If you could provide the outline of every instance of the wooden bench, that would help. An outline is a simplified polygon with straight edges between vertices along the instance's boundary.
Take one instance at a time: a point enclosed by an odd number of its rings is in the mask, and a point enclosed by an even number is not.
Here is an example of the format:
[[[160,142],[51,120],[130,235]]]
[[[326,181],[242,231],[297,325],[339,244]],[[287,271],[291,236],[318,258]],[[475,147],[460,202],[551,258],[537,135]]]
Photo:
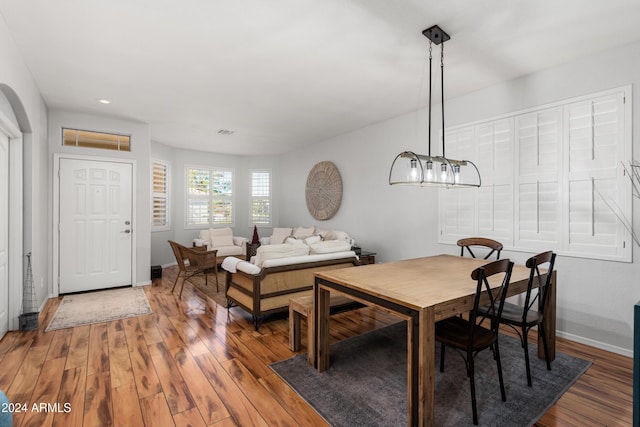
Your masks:
[[[309,363],[313,366],[315,355],[315,349],[313,331],[313,296],[304,296],[290,299],[289,308],[289,340],[291,351],[295,352],[300,350],[301,338],[301,317],[305,317],[307,321],[307,349]],[[363,307],[364,305],[340,295],[332,294],[330,300],[331,313],[336,313]]]

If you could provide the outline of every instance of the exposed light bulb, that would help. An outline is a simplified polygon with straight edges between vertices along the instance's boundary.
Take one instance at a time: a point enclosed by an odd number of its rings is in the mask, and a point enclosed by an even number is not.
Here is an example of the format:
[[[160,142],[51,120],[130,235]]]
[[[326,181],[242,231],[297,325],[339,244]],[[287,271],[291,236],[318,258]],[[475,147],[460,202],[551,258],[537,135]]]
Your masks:
[[[447,180],[447,167],[446,163],[442,163],[441,166],[441,182],[446,182]]]
[[[426,180],[428,181],[432,181],[434,177],[433,174],[433,162],[430,160],[428,160],[426,164]]]
[[[460,177],[460,165],[455,165],[453,166],[454,174],[454,183],[457,184],[459,183]]]
[[[410,172],[410,180],[413,181],[417,181],[418,172],[417,169],[417,163],[416,159],[411,159],[410,164],[411,169]]]

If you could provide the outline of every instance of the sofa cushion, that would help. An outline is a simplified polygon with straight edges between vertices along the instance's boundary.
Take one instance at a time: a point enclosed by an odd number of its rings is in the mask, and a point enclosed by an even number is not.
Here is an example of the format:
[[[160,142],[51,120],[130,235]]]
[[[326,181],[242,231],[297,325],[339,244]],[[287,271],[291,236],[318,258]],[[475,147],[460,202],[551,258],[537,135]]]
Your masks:
[[[255,260],[256,266],[262,267],[263,262],[268,259],[283,258],[296,256],[309,255],[309,247],[305,245],[287,244],[271,244],[273,245],[260,246],[257,250],[257,254]]]
[[[233,238],[233,234],[231,228],[225,227],[227,228],[213,229],[209,229],[210,245],[211,248],[218,248],[226,246],[234,246]]]
[[[284,243],[286,244],[301,245],[306,245],[305,241],[303,239],[299,239],[292,236],[286,238]]]
[[[319,242],[322,241],[322,237],[318,235],[313,235],[315,236],[311,236],[304,239],[304,243],[308,245],[311,245]]]
[[[305,238],[313,235],[315,231],[315,227],[296,227],[293,232],[293,237],[300,239],[304,239]]]
[[[310,253],[315,254],[321,254],[332,253],[336,252],[349,251],[351,247],[349,243],[343,240],[326,240],[309,245],[310,249]]]
[[[284,243],[285,239],[290,236],[291,236],[292,232],[292,228],[274,228],[270,239],[270,243],[271,245]]]
[[[243,249],[241,246],[231,245],[224,245],[226,246],[217,247],[213,248],[218,251],[217,253],[217,257],[226,256],[230,256],[243,255]]]

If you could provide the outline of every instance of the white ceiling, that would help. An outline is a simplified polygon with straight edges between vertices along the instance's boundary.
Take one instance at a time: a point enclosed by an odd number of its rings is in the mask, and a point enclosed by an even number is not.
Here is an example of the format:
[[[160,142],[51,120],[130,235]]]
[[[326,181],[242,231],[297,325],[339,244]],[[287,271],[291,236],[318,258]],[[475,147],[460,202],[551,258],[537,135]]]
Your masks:
[[[437,23],[453,38],[445,44],[445,95],[453,97],[615,46],[640,40],[640,1],[636,0],[395,0],[80,0],[0,0],[0,10],[49,108],[109,115],[151,124],[152,140],[173,146],[232,154],[278,154],[426,106],[427,40],[420,31]],[[230,137],[217,134],[220,129],[234,130]],[[112,104],[102,105],[97,100],[108,99]]]

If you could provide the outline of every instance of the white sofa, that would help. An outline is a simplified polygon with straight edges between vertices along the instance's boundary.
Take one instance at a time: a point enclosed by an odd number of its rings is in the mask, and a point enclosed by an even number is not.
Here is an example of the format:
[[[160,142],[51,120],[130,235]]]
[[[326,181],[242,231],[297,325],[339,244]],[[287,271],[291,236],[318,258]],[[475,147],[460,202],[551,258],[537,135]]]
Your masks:
[[[218,263],[220,263],[228,256],[233,256],[239,258],[244,259],[246,255],[246,243],[249,239],[242,237],[234,236],[231,228],[227,227],[225,228],[212,228],[200,231],[198,238],[194,239],[194,244],[199,247],[206,246],[208,250],[218,250],[217,255]]]
[[[223,261],[222,267],[226,272],[226,294],[229,306],[236,305],[241,307],[252,315],[254,324],[257,329],[265,315],[278,312],[288,312],[289,299],[311,295],[316,272],[361,265],[357,256],[352,250],[350,242],[345,239],[324,240],[319,236],[313,234],[304,238],[295,238],[292,233],[283,238],[286,243],[262,244],[257,250],[257,255],[248,262],[234,257],[229,257]],[[269,241],[278,241],[283,233],[274,232]]]
[[[292,237],[296,239],[303,239],[303,240],[312,236],[318,236],[322,241],[333,240],[342,240],[354,247],[355,241],[346,232],[330,229],[330,230],[318,228],[314,226],[308,227],[298,226],[300,227],[291,227],[273,228],[271,236],[260,238],[261,245],[278,244],[284,243],[287,238]]]

